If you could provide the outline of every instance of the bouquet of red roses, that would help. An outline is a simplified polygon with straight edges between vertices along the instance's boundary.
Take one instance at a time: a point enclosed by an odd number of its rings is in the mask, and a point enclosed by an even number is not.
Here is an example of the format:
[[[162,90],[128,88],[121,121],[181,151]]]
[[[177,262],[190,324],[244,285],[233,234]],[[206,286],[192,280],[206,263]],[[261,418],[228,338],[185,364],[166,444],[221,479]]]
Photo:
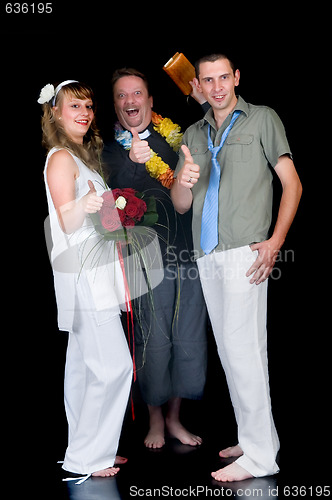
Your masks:
[[[111,240],[115,240],[124,281],[127,313],[127,323],[129,347],[131,346],[130,337],[130,322],[131,324],[132,335],[134,335],[133,312],[134,307],[131,301],[131,297],[137,297],[145,293],[149,293],[153,302],[151,291],[154,285],[155,277],[151,278],[150,273],[156,266],[159,245],[156,233],[150,226],[154,225],[158,220],[158,216],[156,208],[156,199],[152,196],[146,197],[144,193],[140,193],[130,188],[107,190],[102,195],[104,200],[101,210],[94,214],[90,214],[95,229],[103,238],[103,244]],[[144,279],[146,283],[146,288],[140,292],[142,286],[140,281],[137,277],[137,273],[141,273],[144,268]],[[99,248],[95,245],[96,257],[94,261],[98,261]],[[134,360],[134,381],[136,376],[136,369]],[[133,344],[133,358],[135,361],[134,350],[134,340]],[[162,278],[157,277],[158,285]],[[132,266],[134,272],[129,273]],[[161,255],[159,261],[162,267]],[[131,256],[131,260],[126,257]]]
[[[152,196],[146,197],[144,193],[140,193],[131,188],[117,189],[106,191],[102,194],[104,201],[101,209],[98,214],[90,214],[96,230],[107,240],[113,240],[120,241],[124,239],[127,240],[127,233],[126,229],[141,226],[151,226],[157,222],[158,218],[156,207],[156,199]]]

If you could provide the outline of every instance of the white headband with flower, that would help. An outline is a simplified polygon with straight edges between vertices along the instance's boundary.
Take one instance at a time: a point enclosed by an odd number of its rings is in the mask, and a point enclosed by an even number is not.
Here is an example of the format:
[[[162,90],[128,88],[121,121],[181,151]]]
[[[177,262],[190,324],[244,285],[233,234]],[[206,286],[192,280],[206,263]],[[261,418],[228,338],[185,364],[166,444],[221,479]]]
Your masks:
[[[41,90],[40,95],[37,101],[39,104],[43,104],[50,101],[52,98],[52,106],[56,105],[55,104],[56,97],[61,88],[71,83],[76,83],[79,81],[75,80],[66,80],[58,85],[55,89],[53,85],[52,84],[48,84],[44,86]]]

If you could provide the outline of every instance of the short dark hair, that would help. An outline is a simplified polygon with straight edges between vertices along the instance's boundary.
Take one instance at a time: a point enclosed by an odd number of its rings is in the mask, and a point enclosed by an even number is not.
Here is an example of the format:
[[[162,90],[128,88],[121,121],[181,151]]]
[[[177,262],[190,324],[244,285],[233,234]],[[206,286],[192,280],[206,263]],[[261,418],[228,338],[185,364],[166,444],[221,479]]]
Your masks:
[[[205,62],[214,62],[220,59],[227,59],[229,62],[233,72],[235,75],[236,68],[235,64],[233,62],[227,55],[220,53],[216,53],[208,55],[202,57],[196,61],[195,66],[196,78],[199,78],[200,70],[200,64],[204,63]]]
[[[146,76],[141,72],[133,68],[129,68],[125,67],[120,69],[115,70],[112,76],[111,82],[112,86],[112,90],[114,90],[115,83],[120,79],[123,77],[128,76],[135,76],[141,78],[144,82],[146,86],[148,93],[149,97],[151,95],[148,80]]]

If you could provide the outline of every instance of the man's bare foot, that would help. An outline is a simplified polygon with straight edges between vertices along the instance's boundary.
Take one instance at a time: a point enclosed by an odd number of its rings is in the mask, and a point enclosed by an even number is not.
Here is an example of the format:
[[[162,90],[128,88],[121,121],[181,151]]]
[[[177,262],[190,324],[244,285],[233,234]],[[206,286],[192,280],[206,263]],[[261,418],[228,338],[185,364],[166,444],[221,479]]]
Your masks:
[[[202,439],[198,436],[193,434],[186,430],[184,426],[180,423],[180,411],[182,399],[178,397],[169,400],[168,405],[168,411],[166,417],[166,427],[168,431],[171,436],[176,438],[183,444],[194,446],[198,446],[202,444]]]
[[[218,481],[226,482],[241,481],[247,479],[255,477],[235,462],[215,472],[210,473],[214,479]]]
[[[165,427],[164,418],[161,406],[154,406],[148,405],[149,415],[149,422],[150,426],[149,431],[144,441],[145,447],[152,449],[158,449],[163,447],[165,443]]]
[[[115,459],[114,465],[121,465],[127,463],[128,459],[129,458],[122,457],[117,455]]]
[[[97,471],[93,473],[92,472],[92,476],[97,477],[107,477],[114,476],[119,472],[120,468],[118,467],[111,467],[101,470]]]
[[[219,456],[222,458],[228,458],[235,457],[239,457],[243,455],[243,452],[240,446],[238,445],[234,446],[232,446],[222,450],[219,452]]]
[[[184,427],[179,421],[173,421],[166,418],[166,426],[168,431],[171,436],[177,438],[183,444],[194,446],[198,446],[202,444],[202,439],[198,436],[191,433],[187,430]]]
[[[147,448],[154,449],[158,449],[162,448],[165,444],[164,429],[164,424],[162,427],[158,426],[154,426],[150,427],[149,431],[144,441],[144,443]]]

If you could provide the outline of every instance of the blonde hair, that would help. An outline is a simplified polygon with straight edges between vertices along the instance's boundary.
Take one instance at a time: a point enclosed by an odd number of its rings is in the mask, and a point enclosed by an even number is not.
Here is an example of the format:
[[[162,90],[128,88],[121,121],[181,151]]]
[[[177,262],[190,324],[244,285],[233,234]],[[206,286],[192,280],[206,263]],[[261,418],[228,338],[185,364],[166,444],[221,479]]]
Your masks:
[[[88,131],[83,139],[83,144],[78,144],[72,141],[65,132],[60,120],[56,119],[56,113],[52,105],[52,100],[43,104],[42,131],[43,132],[42,143],[48,151],[54,147],[59,147],[67,149],[83,161],[86,166],[92,170],[102,173],[101,154],[103,146],[103,142],[96,124],[95,116]],[[92,89],[88,86],[79,82],[75,82],[66,85],[59,91],[56,97],[55,105],[61,109],[64,95],[72,95],[78,99],[91,99],[94,104],[94,95]]]

